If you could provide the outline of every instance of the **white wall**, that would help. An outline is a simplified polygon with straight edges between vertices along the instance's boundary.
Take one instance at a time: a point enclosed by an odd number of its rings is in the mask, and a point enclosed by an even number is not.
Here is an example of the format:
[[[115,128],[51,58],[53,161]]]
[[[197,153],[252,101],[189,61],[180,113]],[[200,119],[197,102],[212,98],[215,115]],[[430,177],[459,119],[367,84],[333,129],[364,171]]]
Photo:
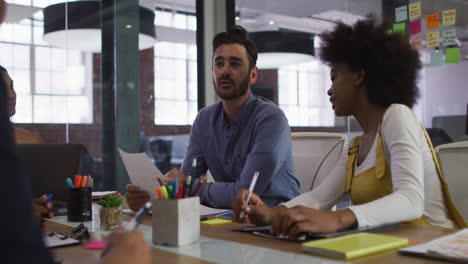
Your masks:
[[[413,109],[426,127],[432,127],[432,117],[443,115],[465,115],[468,102],[468,61],[462,61],[458,64],[445,64],[442,66],[434,67],[425,66],[422,72],[422,77],[420,81],[421,96],[418,105]]]

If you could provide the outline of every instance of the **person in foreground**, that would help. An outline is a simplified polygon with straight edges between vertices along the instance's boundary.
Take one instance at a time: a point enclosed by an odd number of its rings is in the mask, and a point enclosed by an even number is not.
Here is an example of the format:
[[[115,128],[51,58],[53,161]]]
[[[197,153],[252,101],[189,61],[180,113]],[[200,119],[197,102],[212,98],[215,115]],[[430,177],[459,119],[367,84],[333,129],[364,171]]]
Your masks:
[[[418,97],[417,79],[421,64],[416,50],[412,49],[401,34],[385,34],[385,24],[377,24],[373,16],[349,26],[340,22],[332,32],[324,32],[322,36],[320,59],[330,66],[332,85],[328,92],[336,116],[354,116],[365,133],[354,139],[341,155],[339,162],[322,184],[312,191],[301,195],[290,201],[272,208],[267,207],[259,197],[253,194],[248,207],[243,203],[248,192],[241,189],[237,199],[233,199],[234,220],[259,224],[272,224],[272,233],[293,236],[303,232],[333,232],[349,228],[371,226],[408,221],[416,224],[435,225],[449,228],[466,226],[465,221],[453,204],[446,185],[439,170],[430,140],[421,124],[411,109]],[[341,200],[348,192],[354,205],[344,210],[328,211],[331,207]],[[246,213],[243,219],[239,219],[239,215],[243,209]]]
[[[295,176],[290,130],[287,119],[282,111],[271,102],[255,96],[250,92],[251,85],[255,83],[258,73],[256,65],[257,55],[257,49],[247,36],[247,32],[241,27],[236,26],[227,32],[222,32],[214,37],[213,42],[212,76],[216,93],[222,100],[199,111],[193,124],[187,149],[181,169],[183,174],[191,174],[192,160],[196,159],[195,175],[198,178],[194,181],[192,195],[196,192],[200,183],[198,177],[210,170],[215,182],[203,184],[199,195],[201,203],[216,208],[231,208],[232,200],[240,189],[248,188],[255,172],[259,171],[259,177],[254,190],[268,206],[273,206],[299,195],[299,183]],[[149,199],[149,195],[132,184],[126,187],[126,197],[130,208],[137,211]],[[183,178],[180,171],[178,171],[179,179]],[[168,174],[174,174],[174,170]]]
[[[31,192],[27,178],[24,174],[20,160],[16,152],[12,125],[9,119],[7,87],[0,80],[0,166],[2,169],[3,183],[5,187],[3,195],[8,199],[0,204],[0,210],[7,213],[1,218],[0,223],[3,229],[0,239],[0,243],[3,247],[2,254],[2,263],[54,263],[49,251],[45,248],[40,229],[39,222],[33,217],[32,200]],[[151,258],[150,247],[143,239],[143,235],[137,231],[129,232],[124,232],[120,229],[110,235],[108,239],[108,246],[104,251],[100,263],[151,263]],[[5,16],[6,4],[3,0],[0,0],[0,25]],[[34,202],[40,203],[42,198]]]
[[[0,65],[0,74],[1,80],[4,84],[7,90],[8,98],[8,113],[11,118],[16,112],[16,93],[13,86],[13,81],[9,75],[6,69]],[[26,130],[20,128],[14,127],[14,131],[15,141],[18,144],[30,144],[45,143],[42,137],[36,134],[30,132]]]

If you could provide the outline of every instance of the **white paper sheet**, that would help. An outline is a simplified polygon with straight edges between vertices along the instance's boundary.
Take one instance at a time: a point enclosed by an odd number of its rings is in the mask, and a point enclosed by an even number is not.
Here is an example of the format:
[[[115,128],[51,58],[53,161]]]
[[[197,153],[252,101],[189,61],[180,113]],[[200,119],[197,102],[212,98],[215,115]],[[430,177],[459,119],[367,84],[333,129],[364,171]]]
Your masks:
[[[214,215],[227,212],[231,210],[229,209],[217,209],[205,206],[201,204],[200,205],[200,216],[205,216]]]
[[[55,235],[48,235],[52,233],[50,232],[47,232],[43,233],[43,240],[47,248],[53,248],[58,247],[71,245],[80,244],[80,241],[69,237],[62,234]],[[63,239],[59,238],[63,236],[64,237]],[[53,233],[55,234],[55,232],[51,232]]]
[[[158,197],[155,190],[159,185],[157,181],[157,177],[164,177],[160,170],[156,167],[146,153],[127,153],[119,148],[118,148],[124,164],[130,179],[131,183],[137,186],[150,194],[152,200]]]

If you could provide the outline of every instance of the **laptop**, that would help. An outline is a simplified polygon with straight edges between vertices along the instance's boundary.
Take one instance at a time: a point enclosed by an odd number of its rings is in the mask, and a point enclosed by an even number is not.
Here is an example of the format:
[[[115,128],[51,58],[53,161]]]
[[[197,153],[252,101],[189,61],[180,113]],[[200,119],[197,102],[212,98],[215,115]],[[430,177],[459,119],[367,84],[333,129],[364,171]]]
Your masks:
[[[28,176],[30,180],[33,197],[38,197],[44,194],[53,194],[54,208],[62,202],[68,201],[69,191],[66,182],[67,177],[73,180],[78,171],[80,163],[80,155],[82,148],[82,144],[17,144],[18,154],[24,167],[26,176]]]

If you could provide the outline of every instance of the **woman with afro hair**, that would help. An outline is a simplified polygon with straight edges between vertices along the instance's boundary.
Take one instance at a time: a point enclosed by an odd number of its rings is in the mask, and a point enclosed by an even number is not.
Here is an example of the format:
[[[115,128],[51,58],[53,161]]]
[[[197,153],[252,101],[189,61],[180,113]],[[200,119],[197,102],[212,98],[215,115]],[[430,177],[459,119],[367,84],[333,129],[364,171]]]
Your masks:
[[[339,22],[333,31],[321,34],[321,60],[332,68],[330,73],[332,84],[328,92],[336,116],[353,116],[362,128],[364,134],[355,138],[343,152],[337,165],[319,187],[276,207],[269,208],[253,193],[248,206],[243,203],[248,191],[240,190],[238,198],[233,200],[234,213],[233,218],[239,221],[260,224],[272,224],[272,233],[293,236],[303,232],[332,232],[355,227],[373,226],[401,222],[409,222],[422,225],[435,225],[450,228],[467,226],[465,222],[451,200],[447,186],[443,179],[431,142],[425,130],[411,109],[418,98],[417,78],[421,65],[417,51],[412,48],[402,34],[387,34],[385,23],[377,23],[375,18],[371,16],[366,19],[358,21],[352,26]],[[329,211],[338,202],[348,193],[353,205],[343,210]],[[246,211],[244,217],[239,219],[239,211]]]

